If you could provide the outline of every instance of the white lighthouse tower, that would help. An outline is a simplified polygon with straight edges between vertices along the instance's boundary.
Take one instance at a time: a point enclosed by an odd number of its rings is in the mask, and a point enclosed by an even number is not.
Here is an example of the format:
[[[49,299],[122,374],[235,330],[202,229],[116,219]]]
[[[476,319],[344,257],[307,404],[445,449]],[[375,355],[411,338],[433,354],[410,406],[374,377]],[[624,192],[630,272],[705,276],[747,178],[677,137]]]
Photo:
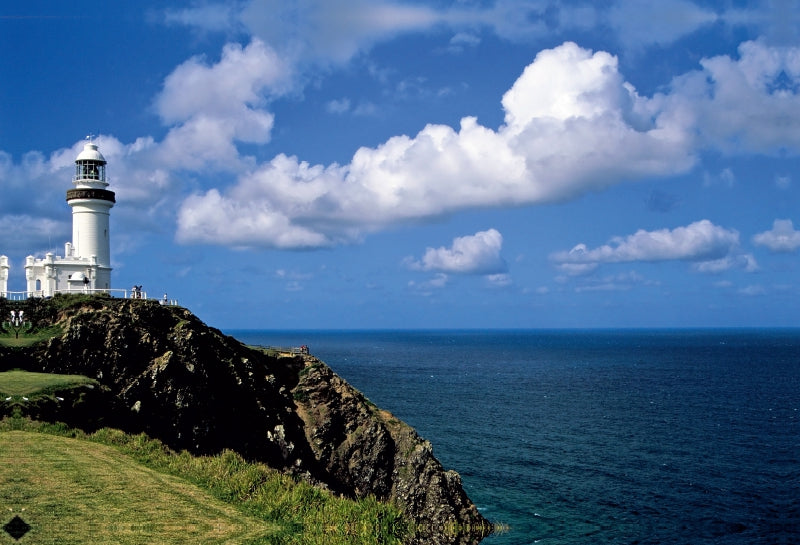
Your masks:
[[[106,161],[96,145],[89,140],[75,161],[74,188],[67,191],[66,200],[72,210],[73,229],[72,242],[65,243],[65,252],[63,257],[47,253],[44,259],[36,259],[32,256],[27,256],[25,268],[28,294],[35,296],[50,296],[58,292],[90,291],[110,289],[111,279],[109,213],[115,202],[115,194],[107,189],[106,172]]]
[[[93,261],[95,274],[92,283],[95,288],[106,289],[110,288],[110,277],[111,267],[110,258],[109,213],[115,202],[115,194],[107,189],[106,172],[106,161],[95,144],[88,142],[75,161],[76,169],[73,181],[75,188],[67,191],[66,199],[72,210],[73,225],[72,252],[76,257]]]

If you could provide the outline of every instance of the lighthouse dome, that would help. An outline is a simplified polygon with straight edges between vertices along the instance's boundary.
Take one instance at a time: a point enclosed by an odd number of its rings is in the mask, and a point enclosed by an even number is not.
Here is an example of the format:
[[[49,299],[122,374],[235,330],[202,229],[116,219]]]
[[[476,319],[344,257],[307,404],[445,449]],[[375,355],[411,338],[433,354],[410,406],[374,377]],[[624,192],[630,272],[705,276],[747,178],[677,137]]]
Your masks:
[[[81,161],[94,161],[99,162],[105,164],[106,162],[104,156],[100,153],[96,144],[89,142],[84,145],[84,148],[80,154],[76,157],[76,162]]]

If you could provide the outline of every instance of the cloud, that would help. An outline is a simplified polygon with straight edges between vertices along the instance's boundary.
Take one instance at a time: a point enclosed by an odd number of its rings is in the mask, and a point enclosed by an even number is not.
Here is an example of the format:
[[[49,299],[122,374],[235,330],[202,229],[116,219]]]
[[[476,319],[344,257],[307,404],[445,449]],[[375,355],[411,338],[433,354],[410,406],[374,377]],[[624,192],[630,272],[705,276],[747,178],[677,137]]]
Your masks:
[[[326,246],[360,239],[363,234],[395,224],[431,218],[466,209],[534,204],[565,200],[631,179],[684,172],[694,164],[690,134],[661,115],[650,99],[640,97],[618,72],[616,58],[604,52],[593,53],[570,42],[556,48],[540,52],[502,99],[506,123],[496,131],[480,125],[474,117],[463,118],[458,130],[442,125],[427,125],[415,137],[395,136],[375,148],[359,148],[348,165],[312,166],[293,157],[280,156],[242,175],[233,187],[193,195],[182,203],[178,216],[178,240],[187,243],[231,244],[279,248]]]
[[[555,253],[550,256],[551,261],[562,271],[571,274],[590,271],[602,264],[614,263],[670,261],[675,260],[694,262],[699,264],[718,263],[735,253],[739,245],[739,233],[715,225],[707,220],[702,220],[683,227],[679,227],[672,230],[665,229],[654,231],[640,230],[626,237],[614,237],[610,243],[591,250],[584,244],[578,244],[570,250]],[[736,260],[724,261],[729,268],[735,264]]]
[[[347,164],[311,165],[298,158],[279,155],[265,163],[241,154],[239,143],[268,143],[274,120],[268,109],[270,101],[291,89],[295,75],[290,64],[263,41],[254,38],[248,46],[228,44],[216,63],[196,56],[180,65],[167,77],[153,107],[169,130],[162,142],[144,136],[127,145],[105,136],[100,146],[112,159],[120,198],[147,208],[141,219],[164,215],[163,207],[178,201],[176,238],[180,243],[291,249],[327,247],[360,241],[369,233],[399,224],[425,221],[468,209],[531,205],[567,200],[623,182],[687,172],[702,150],[750,153],[800,152],[800,85],[774,86],[779,74],[800,84],[800,48],[774,48],[760,42],[742,43],[739,60],[722,56],[704,60],[700,69],[676,78],[664,92],[644,98],[619,72],[617,58],[603,51],[593,52],[570,42],[540,52],[501,99],[505,122],[496,129],[480,125],[475,117],[464,117],[458,127],[428,124],[414,136],[396,136],[375,147],[360,147]],[[3,174],[12,187],[25,187],[31,178],[60,186],[81,144],[46,157],[32,152]],[[380,2],[370,6],[365,19],[399,12],[401,21],[387,24],[387,28],[423,26],[438,18],[425,9]],[[183,199],[188,171],[205,177],[221,170],[228,174],[216,188],[197,188]],[[598,266],[593,262],[563,262],[561,267],[574,273]],[[50,204],[27,204],[23,211]],[[5,206],[15,206],[13,194]],[[40,191],[42,201],[53,199]]]
[[[330,113],[336,114],[340,114],[345,113],[350,110],[351,106],[350,100],[346,98],[330,100],[326,105],[326,110]]]
[[[25,252],[29,254],[38,247],[43,249],[33,252],[39,257],[43,257],[46,251],[52,251],[59,254],[63,254],[63,243],[67,240],[71,230],[71,223],[67,220],[59,221],[38,217],[22,214],[24,215],[0,215],[0,230],[3,234],[3,252]],[[54,243],[60,246],[59,250],[53,247]]]
[[[70,238],[71,231],[68,206],[64,202],[65,191],[71,187],[70,182],[74,173],[74,161],[83,148],[86,140],[81,140],[68,147],[57,150],[49,155],[36,151],[27,152],[17,164],[6,154],[6,167],[3,171],[4,198],[0,202],[0,215],[3,232],[7,234],[2,251],[11,254],[23,252],[39,255],[55,249],[56,254],[63,254],[63,243]],[[174,213],[174,203],[182,198],[179,192],[180,187],[169,167],[160,162],[156,156],[157,144],[150,138],[140,138],[127,145],[109,135],[98,135],[94,140],[109,163],[108,173],[109,189],[115,192],[117,202],[113,213],[116,225],[123,224],[140,234],[172,228],[172,222],[164,219]],[[118,245],[123,235],[113,238]]]
[[[214,188],[202,196],[191,196],[185,200],[179,212],[177,238],[178,242],[195,242],[199,240],[236,247],[246,247],[254,240],[269,237],[271,245],[277,248],[288,249],[319,247],[333,244],[330,240],[323,235],[298,225],[293,225],[287,216],[279,210],[262,207],[262,203],[243,200],[224,199]],[[219,220],[223,220],[227,224],[223,229]]]
[[[210,65],[201,57],[193,57],[177,67],[165,80],[163,88],[155,101],[155,109],[164,123],[172,127],[157,151],[162,161],[174,168],[200,169],[210,164],[226,170],[237,169],[240,161],[234,141],[263,144],[269,141],[275,116],[264,108],[269,97],[282,95],[290,89],[292,76],[290,69],[275,52],[256,38],[246,48],[234,43],[224,46],[219,62]]]
[[[730,168],[724,168],[717,176],[713,175],[707,172],[704,175],[703,185],[709,187],[718,184],[720,184],[726,187],[730,188],[734,186],[736,182],[736,176]]]
[[[289,2],[278,0],[252,0],[243,4],[237,19],[251,35],[271,44],[284,55],[296,59],[300,63],[324,65],[345,63],[361,52],[380,42],[387,40],[405,32],[414,32],[428,29],[444,20],[442,13],[422,5],[382,0],[300,0]]]
[[[800,47],[772,47],[761,41],[751,41],[739,45],[739,60],[726,55],[701,60],[702,69],[684,74],[673,81],[671,94],[664,97],[667,103],[664,107],[697,129],[699,146],[720,151],[727,154],[756,153],[775,155],[800,152]]]
[[[753,241],[756,245],[767,247],[770,251],[778,253],[788,253],[795,252],[800,246],[800,231],[794,229],[793,222],[789,219],[774,219],[772,230],[757,234],[753,237]]]
[[[505,123],[496,129],[480,125],[475,117],[464,117],[458,128],[429,124],[414,136],[396,136],[375,147],[358,149],[347,165],[310,165],[295,157],[280,156],[261,165],[238,154],[237,142],[267,143],[274,119],[267,109],[268,99],[292,86],[292,61],[279,55],[260,38],[246,46],[227,45],[218,64],[209,65],[202,59],[191,59],[170,74],[156,103],[163,122],[175,124],[157,150],[163,163],[173,169],[199,170],[210,167],[240,174],[235,184],[197,192],[180,204],[176,238],[181,242],[281,248],[324,247],[361,240],[366,234],[397,224],[426,220],[468,209],[528,205],[567,200],[626,181],[673,175],[690,170],[703,150],[740,154],[800,152],[800,49],[749,42],[740,45],[738,59],[722,55],[701,61],[701,67],[674,79],[664,92],[644,98],[619,72],[617,58],[603,51],[593,52],[569,42],[540,52],[501,99]],[[490,26],[499,32],[510,13],[529,12],[532,8],[499,1],[488,11],[464,5],[448,10],[388,1],[346,3],[305,0],[290,10],[285,4],[262,0],[243,4],[250,25],[273,44],[293,41],[281,32],[296,33],[304,55],[316,49],[330,61],[342,62],[379,39],[440,24]],[[674,0],[684,31],[713,20],[712,14]],[[328,111],[366,114],[375,109],[332,101]],[[734,182],[733,172],[725,168],[718,178],[729,185]],[[204,90],[185,103],[180,98],[199,86]],[[634,3],[620,3],[621,11],[638,9]],[[776,85],[784,77],[791,85]]]
[[[408,1],[388,0],[295,0],[291,2],[276,0],[245,0],[238,2],[206,3],[183,9],[166,9],[162,15],[165,25],[180,24],[206,31],[246,34],[267,43],[298,65],[332,66],[344,64],[376,45],[402,34],[426,32],[436,28],[453,32],[448,49],[455,52],[480,44],[482,32],[488,32],[504,40],[524,42],[572,31],[599,31],[616,39],[626,48],[636,50],[654,45],[664,46],[718,21],[734,25],[769,26],[769,22],[734,11],[717,13],[685,0],[664,0],[655,4],[636,0],[618,0],[605,6],[589,1],[571,3],[539,1],[499,0],[491,2],[456,2],[447,7],[430,6]]]
[[[357,105],[353,110],[353,114],[357,116],[374,116],[379,113],[378,108],[374,103],[368,102],[362,102]]]
[[[596,262],[592,263],[571,263],[561,262],[557,264],[557,268],[566,275],[571,276],[582,276],[587,275],[595,271],[599,267],[599,263]],[[585,245],[578,245],[575,249]]]
[[[166,78],[161,92],[156,100],[156,111],[165,123],[184,122],[201,113],[212,117],[237,117],[245,113],[251,116],[258,111],[252,108],[263,104],[265,93],[270,92],[277,94],[284,92],[289,78],[288,68],[274,51],[256,38],[246,47],[231,43],[224,46],[219,62],[212,65],[207,64],[203,57],[193,57],[178,66]]]
[[[375,104],[368,102],[361,102],[354,106],[348,98],[330,100],[325,106],[326,112],[336,115],[344,114],[349,112],[356,116],[373,116],[377,114],[378,110]]]
[[[450,41],[450,46],[477,46],[481,41],[480,37],[472,33],[468,32],[459,32],[452,37]]]
[[[228,4],[205,4],[182,9],[168,9],[163,12],[164,23],[189,26],[208,31],[227,31],[238,25],[237,21],[238,15],[234,5]]]
[[[479,232],[474,235],[455,238],[451,247],[428,248],[419,262],[413,259],[405,261],[407,265],[416,270],[435,271],[444,273],[494,275],[493,283],[501,283],[505,281],[504,274],[507,270],[507,264],[500,255],[503,239],[501,234],[495,228]]]
[[[467,48],[477,47],[481,43],[481,38],[475,34],[468,32],[459,32],[450,39],[448,51],[452,53],[461,53]]]
[[[754,28],[761,34],[765,35],[771,44],[784,45],[796,43],[797,28],[800,23],[800,18],[794,4],[789,0],[773,0],[763,3],[756,3],[751,7],[734,8],[723,13],[723,18],[728,25],[735,26],[741,26]]]
[[[288,271],[284,269],[277,269],[275,272],[275,276],[280,279],[285,280],[295,280],[293,281],[308,280],[314,277],[313,273],[308,273],[292,271]]]
[[[497,274],[491,274],[486,276],[486,280],[490,286],[497,287],[506,287],[512,285],[513,281],[511,275],[507,273],[499,273]]]
[[[590,292],[623,291],[629,291],[634,287],[640,285],[657,285],[658,283],[653,281],[649,281],[635,271],[599,278],[588,278],[575,288],[575,293]]]
[[[538,7],[513,0],[499,0],[486,9],[463,4],[441,9],[416,3],[387,0],[297,0],[290,2],[279,0],[250,0],[234,4],[224,3],[210,4],[177,10],[169,9],[162,14],[165,24],[181,24],[206,31],[243,32],[269,44],[293,63],[300,66],[330,66],[343,65],[375,45],[389,40],[401,34],[423,32],[436,27],[446,28],[455,32],[449,47],[459,49],[481,42],[475,29],[487,29],[504,38],[515,40],[528,40],[535,36],[540,36],[548,29],[541,19]]]
[[[437,273],[434,277],[424,282],[408,281],[408,287],[415,292],[426,297],[432,295],[435,290],[439,290],[445,287],[449,282],[449,278],[447,274],[441,273]]]
[[[639,0],[622,0],[613,4],[606,16],[610,26],[616,30],[616,36],[626,47],[635,48],[653,44],[667,45],[686,35],[717,21],[719,17],[716,13],[702,8],[694,3],[684,0],[671,0],[656,2],[643,2]]]
[[[284,282],[284,290],[288,292],[294,292],[303,291],[305,288],[306,281],[310,280],[315,276],[312,274],[293,271],[288,271],[284,269],[277,269],[275,272],[275,277]]]
[[[717,259],[693,263],[692,267],[698,272],[704,273],[715,274],[721,273],[734,268],[740,268],[748,272],[756,272],[759,268],[757,262],[752,254],[743,254],[733,254]]]
[[[760,285],[750,285],[745,287],[738,290],[739,294],[747,296],[758,296],[765,295],[766,291],[764,287]]]
[[[790,91],[776,90],[767,85],[787,66],[790,74],[800,73],[791,60],[800,56],[756,42],[741,45],[739,61],[720,56],[702,61],[702,68],[675,79],[669,93],[643,97],[620,75],[616,57],[604,52],[591,52],[571,42],[539,53],[502,98],[505,123],[496,130],[480,125],[474,117],[464,117],[458,130],[442,125],[428,125],[415,136],[395,136],[375,148],[359,148],[348,165],[311,166],[293,157],[280,156],[245,173],[232,188],[194,194],[182,204],[178,218],[178,240],[187,243],[233,244],[258,247],[321,247],[360,240],[365,234],[395,224],[432,218],[466,209],[537,204],[566,200],[628,180],[671,175],[689,170],[701,149],[771,153],[800,144],[800,119],[798,97]],[[225,140],[214,148],[225,157],[233,153],[231,129],[196,133]],[[186,135],[188,157],[202,157],[191,145],[196,141]],[[733,184],[733,172],[726,168],[719,176],[724,183]]]
[[[656,212],[666,213],[671,211],[677,207],[681,203],[681,199],[677,196],[669,193],[658,190],[652,190],[645,200],[645,205],[648,210]]]

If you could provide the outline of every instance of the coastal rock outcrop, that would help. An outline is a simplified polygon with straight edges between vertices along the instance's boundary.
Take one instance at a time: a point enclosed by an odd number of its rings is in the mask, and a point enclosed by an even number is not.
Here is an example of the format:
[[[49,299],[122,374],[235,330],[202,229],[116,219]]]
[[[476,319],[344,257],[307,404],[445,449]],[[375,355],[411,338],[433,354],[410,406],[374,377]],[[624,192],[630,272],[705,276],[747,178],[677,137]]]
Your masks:
[[[433,454],[432,447],[410,427],[379,408],[317,358],[303,354],[283,354],[248,346],[206,325],[185,308],[164,306],[153,301],[87,297],[79,298],[58,297],[42,302],[27,315],[37,317],[37,326],[57,332],[50,338],[19,351],[10,361],[31,371],[83,375],[97,380],[108,395],[98,396],[96,411],[103,411],[102,423],[132,432],[145,432],[173,448],[206,455],[227,448],[309,480],[338,493],[355,497],[371,496],[400,506],[415,526],[410,542],[439,544],[476,543],[490,531],[490,526],[464,492],[457,472],[445,470]],[[58,411],[40,410],[38,416],[58,420]]]
[[[386,501],[393,501],[415,517],[417,540],[421,543],[453,543],[456,535],[464,543],[476,542],[489,531],[489,526],[463,491],[460,476],[454,471],[446,471],[435,457],[430,443],[419,437],[415,430],[386,411],[378,408],[318,359],[310,356],[305,358],[305,364],[294,392],[299,415],[303,421],[307,442],[314,454],[315,459],[334,480],[360,496],[371,495]]]

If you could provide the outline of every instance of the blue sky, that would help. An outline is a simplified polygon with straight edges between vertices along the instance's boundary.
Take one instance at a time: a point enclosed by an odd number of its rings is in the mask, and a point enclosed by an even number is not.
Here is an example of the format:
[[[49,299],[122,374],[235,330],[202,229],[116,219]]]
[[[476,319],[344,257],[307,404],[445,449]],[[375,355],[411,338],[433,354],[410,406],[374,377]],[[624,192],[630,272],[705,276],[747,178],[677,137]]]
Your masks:
[[[24,256],[61,252],[72,231],[65,198],[74,161],[88,133],[96,135],[118,201],[111,217],[113,284],[123,289],[139,283],[153,296],[167,292],[212,325],[227,329],[346,328],[800,326],[798,159],[800,146],[800,17],[792,2],[457,0],[453,1],[345,0],[162,2],[33,1],[0,7],[0,227],[5,234],[0,251],[12,260],[10,289],[24,289]]]

